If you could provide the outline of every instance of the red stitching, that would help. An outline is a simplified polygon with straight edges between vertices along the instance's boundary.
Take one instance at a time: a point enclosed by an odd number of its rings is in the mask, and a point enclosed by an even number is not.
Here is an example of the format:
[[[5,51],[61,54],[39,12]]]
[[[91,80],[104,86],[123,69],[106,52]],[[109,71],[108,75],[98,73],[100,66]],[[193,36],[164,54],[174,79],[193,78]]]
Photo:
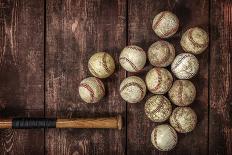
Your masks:
[[[94,92],[92,88],[87,84],[85,83],[81,83],[79,87],[82,87],[87,89],[90,93],[91,98],[90,102],[93,102],[94,98]]]
[[[156,68],[153,69],[157,72],[158,76],[158,84],[152,89],[151,90],[151,91],[155,91],[160,88],[161,82],[162,82],[162,78],[161,74],[160,69]]]
[[[144,53],[144,50],[141,48],[140,47],[131,45],[132,46],[127,46],[126,48],[138,51]]]
[[[160,103],[156,109],[151,112],[156,116],[158,115],[156,115],[157,113],[158,112],[159,112],[161,108],[162,110],[162,108],[164,104],[163,105],[164,98],[161,98],[161,99]],[[159,98],[157,97],[155,100],[157,100]]]
[[[136,72],[140,70],[130,61],[130,60],[125,57],[121,57],[120,60],[121,61],[122,60],[126,60]]]
[[[155,23],[154,22],[152,27],[154,31],[155,30],[159,24],[160,22],[163,18],[166,12],[165,11],[163,12],[162,13]]]
[[[128,87],[132,86],[136,86],[140,89],[141,93],[141,95],[140,99],[142,99],[144,95],[143,87],[137,83],[135,82],[131,82],[126,84],[120,89],[120,92],[124,91],[124,89],[126,89]]]
[[[99,86],[104,94],[105,94],[105,89],[103,83],[97,78],[95,78],[96,81],[98,86]]]
[[[173,120],[175,124],[176,126],[177,124],[177,130],[178,128],[180,132],[184,132],[184,130],[182,128],[181,124],[178,122],[177,117],[177,111],[178,113],[180,109],[181,111],[179,112],[181,112],[180,116],[183,112],[183,108],[181,108],[177,107],[173,112]]]
[[[164,34],[159,37],[163,38],[167,37],[178,30],[179,24],[178,22],[178,25],[173,29],[171,29]]]
[[[192,36],[193,29],[190,29],[188,33],[187,34],[189,35],[187,35],[190,41],[194,46],[199,48],[203,48],[207,46],[207,44],[200,44],[195,41],[194,40]]]
[[[94,76],[100,77],[100,75],[95,71],[90,63],[88,64],[89,70],[93,72],[92,74],[96,75]]]
[[[166,56],[160,61],[157,61],[157,65],[159,65],[159,66],[163,64],[168,61],[168,60],[170,57],[171,53],[170,48],[167,42],[165,41],[160,41],[161,45],[161,46],[165,46],[168,50],[167,52],[168,52]],[[157,60],[158,60],[157,56],[156,59]]]

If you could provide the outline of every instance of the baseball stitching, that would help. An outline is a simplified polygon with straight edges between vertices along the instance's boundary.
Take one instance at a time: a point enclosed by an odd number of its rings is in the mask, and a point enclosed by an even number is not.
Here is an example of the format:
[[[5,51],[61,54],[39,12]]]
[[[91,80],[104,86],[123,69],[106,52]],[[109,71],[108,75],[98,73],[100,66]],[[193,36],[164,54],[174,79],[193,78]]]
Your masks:
[[[88,67],[92,73],[93,74],[98,77],[101,77],[93,68],[91,64],[89,62]]]
[[[176,123],[177,127],[180,131],[180,132],[184,132],[184,129],[183,131],[181,124],[178,122],[177,117],[177,113],[178,111],[177,110],[173,112],[173,121]],[[183,109],[181,109],[181,113],[180,116],[183,112]],[[178,110],[180,109],[179,107]]]
[[[110,71],[107,65],[106,60],[107,55],[108,54],[104,53],[102,59],[102,64],[104,68],[107,73],[110,73]]]
[[[130,64],[131,66],[136,72],[140,70],[136,67],[136,65],[132,63],[134,62],[132,62],[128,59],[126,57],[122,57],[121,56],[120,61],[123,60],[124,60]]]
[[[103,85],[102,84],[102,83],[99,79],[95,78],[97,84],[101,89],[103,93],[105,93],[105,89]]]
[[[194,122],[198,121],[197,120],[197,117],[194,111],[190,108],[187,109],[191,109],[190,110],[194,115],[195,116],[191,117],[191,121]],[[191,126],[187,129],[189,130],[189,128],[192,129],[190,128],[195,128],[196,123],[195,125],[195,123],[190,123]]]
[[[127,87],[133,86],[137,86],[140,90],[141,91],[141,95],[140,99],[143,98],[144,94],[143,87],[139,84],[135,82],[131,82],[126,84],[120,89],[120,92],[124,91]]]
[[[166,56],[160,61],[157,62],[158,65],[165,64],[163,63],[167,62],[170,57],[171,53],[169,45],[167,43],[163,41],[161,41],[161,45],[166,47],[167,48],[167,52],[168,52]],[[155,55],[156,60],[158,60],[158,59]]]
[[[153,112],[153,115],[154,113],[157,118],[157,112],[161,112],[160,111],[162,108],[164,104],[162,104],[162,103],[164,99],[162,97],[161,100],[158,106],[155,110],[151,111]],[[158,99],[157,97],[156,99]],[[156,119],[155,118],[155,120],[156,120]]]
[[[174,147],[176,145],[177,139],[175,131],[173,129],[173,127],[172,129],[169,125],[168,127],[170,130],[174,139],[175,145],[171,146]]]
[[[156,69],[155,67],[155,71],[157,72],[158,78],[158,83],[155,87],[150,90],[152,91],[157,91],[160,87],[162,81],[162,77],[161,74],[160,69]]]
[[[183,85],[182,81],[179,81],[179,88],[177,92],[177,95],[179,100],[179,104],[182,105],[183,101],[183,95],[182,97],[183,93]]]
[[[175,32],[176,32],[179,26],[179,22],[178,25],[173,29],[171,29],[164,34],[161,35],[161,39],[162,38],[166,37]]]
[[[190,57],[192,56],[188,54],[186,55],[185,55],[178,61],[174,63],[174,67],[171,69],[175,70],[181,63],[181,61],[188,57]]]
[[[196,72],[194,73],[191,72],[192,70],[192,67],[191,68],[189,66],[188,68],[184,69],[183,71],[188,74],[191,74],[187,76],[184,77],[188,78],[192,77],[196,75]],[[191,70],[191,71],[188,71],[186,70],[190,68]],[[198,65],[199,65],[199,64],[198,63]]]
[[[163,12],[162,13],[155,23],[153,25],[153,30],[155,30],[163,18],[166,12],[165,11]]]
[[[203,48],[207,45],[205,44],[200,44],[195,41],[194,40],[192,36],[193,29],[190,29],[188,33],[187,32],[188,36],[187,34],[188,38],[192,44],[196,47],[201,48]]]
[[[93,102],[94,98],[94,92],[92,88],[87,84],[85,83],[81,83],[79,87],[82,87],[88,90],[90,94],[91,98],[90,102]]]
[[[184,46],[186,46],[184,44],[186,43],[183,43],[181,46],[185,52],[189,52],[188,51]],[[186,41],[182,41],[184,42]],[[181,38],[181,40],[182,40],[182,39]]]
[[[133,50],[134,50],[144,53],[144,50],[142,48],[135,46],[127,46],[126,48]]]
[[[158,146],[157,139],[157,128],[155,128],[153,132],[154,132],[154,142],[157,148],[158,149],[162,151],[163,149]]]

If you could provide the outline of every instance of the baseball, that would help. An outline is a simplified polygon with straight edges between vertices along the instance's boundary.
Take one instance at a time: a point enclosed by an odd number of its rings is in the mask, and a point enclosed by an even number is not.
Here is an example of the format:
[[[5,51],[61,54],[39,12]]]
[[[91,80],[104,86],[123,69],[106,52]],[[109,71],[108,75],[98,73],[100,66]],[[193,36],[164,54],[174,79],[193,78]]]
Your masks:
[[[171,69],[175,76],[180,79],[189,79],[195,76],[198,71],[199,67],[199,63],[196,57],[193,55],[189,53],[183,53],[178,55],[177,55],[173,62],[171,66]]]
[[[173,112],[170,117],[170,123],[173,128],[177,131],[181,133],[186,133],[191,132],[195,128],[197,121],[197,116],[195,112],[189,107],[177,107]]]
[[[176,131],[169,125],[165,124],[161,124],[163,125],[159,125],[153,129],[151,136],[151,141],[152,143],[158,150],[163,151],[169,151],[173,149],[176,146],[178,139]]]
[[[152,27],[155,33],[161,38],[168,38],[175,34],[177,32],[179,25],[179,20],[177,16],[171,12],[167,11],[163,11],[164,12],[160,12],[158,15],[157,14],[153,20],[153,22]]]
[[[146,54],[143,49],[137,46],[133,45],[129,46],[126,46],[122,51],[119,58],[119,61],[122,67],[129,72],[137,72],[141,70],[145,66],[146,60]]]
[[[146,93],[146,86],[144,81],[140,78],[136,76],[131,76],[125,79],[124,79],[120,85],[120,94],[122,98],[126,101],[130,103],[136,103],[141,101],[144,97]]]
[[[161,95],[156,95],[151,97],[146,101],[145,106],[145,113],[149,119],[155,122],[163,122],[168,119],[171,114],[172,110],[172,107],[170,102],[165,96]]]
[[[87,103],[95,103],[99,101],[101,99],[102,99],[105,94],[105,89],[104,85],[101,80],[98,79],[94,77],[89,77],[81,81],[80,85],[79,86],[79,94],[82,100],[83,100]]]
[[[150,62],[153,66],[160,67],[166,67],[171,64],[174,59],[175,55],[175,51],[174,46],[170,43],[166,41],[162,41],[162,40],[154,43],[149,47],[148,52],[148,58]]]
[[[173,103],[178,106],[187,106],[191,104],[194,100],[196,96],[196,89],[194,85],[191,81],[187,80],[176,80],[173,84],[171,88],[168,93],[169,97],[172,102]]]
[[[158,68],[154,67],[156,68],[151,69],[147,74],[145,79],[147,87],[149,91],[155,94],[165,94],[170,88],[172,86],[173,78],[171,74],[167,69],[163,68]]]
[[[180,43],[184,51],[194,54],[199,54],[203,52],[208,46],[209,40],[208,34],[202,29],[198,27],[193,27],[195,28],[191,28],[185,32],[182,36]]]
[[[108,77],[114,72],[115,68],[115,64],[113,59],[108,53],[104,52],[98,52],[93,55],[92,56],[89,60],[88,65],[89,70],[93,76],[100,78],[106,78]]]

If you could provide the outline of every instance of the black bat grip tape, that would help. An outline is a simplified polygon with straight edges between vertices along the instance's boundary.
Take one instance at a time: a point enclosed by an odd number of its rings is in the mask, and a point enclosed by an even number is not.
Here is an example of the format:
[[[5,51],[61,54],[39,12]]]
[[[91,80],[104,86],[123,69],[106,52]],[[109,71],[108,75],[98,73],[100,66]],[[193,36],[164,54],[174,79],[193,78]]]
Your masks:
[[[56,120],[58,119],[54,118],[13,118],[12,123],[12,128],[15,129],[28,129],[45,128],[56,128]]]

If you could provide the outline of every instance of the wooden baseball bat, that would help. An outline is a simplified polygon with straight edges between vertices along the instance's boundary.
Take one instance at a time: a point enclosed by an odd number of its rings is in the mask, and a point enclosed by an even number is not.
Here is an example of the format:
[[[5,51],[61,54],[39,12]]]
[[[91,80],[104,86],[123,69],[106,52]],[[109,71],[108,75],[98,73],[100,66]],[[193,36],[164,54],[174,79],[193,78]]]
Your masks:
[[[0,129],[8,128],[19,129],[26,129],[45,128],[108,128],[117,129],[121,130],[122,126],[122,119],[121,115],[119,115],[115,117],[95,118],[77,118],[67,119],[47,118],[22,118],[4,119],[0,119]]]

